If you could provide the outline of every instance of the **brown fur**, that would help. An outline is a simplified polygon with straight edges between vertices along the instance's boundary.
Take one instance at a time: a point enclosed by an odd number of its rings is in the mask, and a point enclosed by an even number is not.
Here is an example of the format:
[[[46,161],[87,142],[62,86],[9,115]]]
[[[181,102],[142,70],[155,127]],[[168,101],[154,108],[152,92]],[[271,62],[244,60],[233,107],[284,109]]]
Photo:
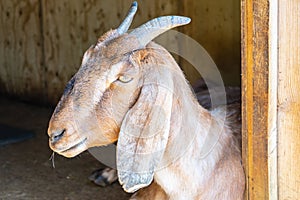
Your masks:
[[[141,189],[130,198],[130,200],[165,200],[169,199],[167,195],[159,185],[155,182],[152,182],[150,186]]]
[[[154,180],[150,186],[138,192],[132,199],[242,199],[244,188],[244,177],[239,146],[234,133],[240,134],[239,123],[236,112],[230,113],[224,125],[221,117],[225,109],[221,108],[210,112],[199,105],[176,62],[164,48],[154,43],[149,43],[145,49],[138,49],[139,45],[137,40],[126,34],[115,38],[111,35],[116,33],[111,31],[99,40],[98,44],[88,50],[84,56],[82,66],[67,87],[49,123],[48,133],[50,138],[49,145],[56,152],[67,157],[73,157],[90,147],[110,144],[118,140],[118,150],[123,149],[127,152],[136,152],[130,157],[123,157],[121,153],[118,158],[118,163],[127,167],[137,169],[143,165],[143,159],[138,153],[148,153],[157,148],[164,148],[160,163],[162,168],[149,174],[145,177],[138,177],[134,170],[124,171],[119,177],[124,187],[133,188],[128,182],[135,181],[138,189],[150,182],[139,182],[145,180]],[[214,136],[210,133],[218,133],[221,131],[217,141],[203,154],[206,139]],[[131,82],[125,83],[119,80],[120,76],[125,74],[133,78]],[[151,136],[151,139],[140,137],[134,139],[128,136],[127,131],[136,135]],[[164,109],[166,115],[160,115],[156,107]],[[148,164],[157,167],[155,162],[151,160]],[[181,149],[185,149],[184,154],[179,154]],[[154,133],[149,132],[154,129]]]

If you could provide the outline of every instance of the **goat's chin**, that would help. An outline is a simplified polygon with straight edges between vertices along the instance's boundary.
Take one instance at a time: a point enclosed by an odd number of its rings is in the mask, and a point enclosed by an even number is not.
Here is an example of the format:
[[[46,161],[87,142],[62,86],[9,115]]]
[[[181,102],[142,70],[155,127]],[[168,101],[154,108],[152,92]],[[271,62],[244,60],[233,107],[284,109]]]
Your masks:
[[[65,149],[61,150],[62,149],[57,149],[54,147],[50,145],[50,148],[55,152],[65,157],[70,158],[74,157],[78,155],[89,148],[88,147],[86,144],[86,139],[85,139],[80,142],[73,145],[66,145],[67,147]]]

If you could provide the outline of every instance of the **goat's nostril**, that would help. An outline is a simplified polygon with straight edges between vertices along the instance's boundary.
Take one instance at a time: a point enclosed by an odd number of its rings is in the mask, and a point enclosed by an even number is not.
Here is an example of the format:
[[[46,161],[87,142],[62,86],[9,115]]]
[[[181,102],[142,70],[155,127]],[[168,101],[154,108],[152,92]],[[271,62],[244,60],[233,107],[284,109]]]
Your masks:
[[[66,129],[62,130],[53,132],[50,138],[50,139],[52,143],[56,142],[61,139],[66,131]]]

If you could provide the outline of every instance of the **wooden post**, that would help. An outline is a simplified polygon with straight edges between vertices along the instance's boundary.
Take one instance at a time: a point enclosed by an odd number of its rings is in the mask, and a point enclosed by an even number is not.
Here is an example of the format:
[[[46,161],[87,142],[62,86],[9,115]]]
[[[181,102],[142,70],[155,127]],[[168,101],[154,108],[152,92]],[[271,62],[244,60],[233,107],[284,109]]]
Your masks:
[[[244,164],[247,177],[247,199],[269,199],[268,188],[269,184],[268,179],[268,106],[268,99],[269,95],[268,84],[269,76],[268,78],[269,63],[269,48],[268,44],[269,34],[269,6],[268,1],[254,0],[244,0],[242,3],[242,88],[243,98],[242,96],[243,136],[243,152]]]
[[[300,0],[279,0],[278,8],[279,8],[278,17],[279,21],[278,32],[278,111],[277,116],[278,120],[277,124],[278,134],[278,191],[279,199],[300,199],[300,119]]]
[[[242,0],[242,97],[243,101],[242,105],[243,125],[243,157],[247,180],[246,199],[300,199],[300,156],[298,155],[300,151],[300,93],[299,89],[300,77],[300,2],[296,0],[285,1],[283,0]]]

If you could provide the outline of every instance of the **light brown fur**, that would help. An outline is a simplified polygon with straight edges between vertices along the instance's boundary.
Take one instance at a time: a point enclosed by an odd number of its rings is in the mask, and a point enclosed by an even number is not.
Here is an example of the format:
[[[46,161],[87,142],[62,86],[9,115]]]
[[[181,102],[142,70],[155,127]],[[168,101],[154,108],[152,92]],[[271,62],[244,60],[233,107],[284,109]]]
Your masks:
[[[49,123],[48,133],[50,138],[49,145],[56,152],[67,157],[72,157],[91,147],[110,144],[118,140],[118,150],[124,149],[124,152],[136,152],[132,157],[122,158],[122,153],[118,158],[119,166],[133,170],[118,174],[124,188],[134,191],[128,183],[133,180],[137,189],[145,186],[139,186],[147,183],[139,182],[145,178],[138,178],[134,180],[137,175],[134,170],[152,165],[157,169],[145,177],[154,181],[150,186],[138,192],[132,199],[235,199],[242,199],[243,195],[245,179],[241,163],[240,146],[234,134],[233,128],[237,122],[232,115],[225,120],[221,117],[227,109],[220,107],[210,112],[199,105],[184,77],[183,73],[170,54],[162,47],[154,43],[149,43],[144,49],[137,49],[138,43],[135,39],[125,35],[114,38],[111,34],[117,34],[112,30],[94,46],[87,51],[83,59],[82,66],[70,82]],[[143,153],[151,156],[152,149],[164,149],[160,154],[161,158],[157,164],[150,156],[149,165],[144,166],[143,159],[138,153]],[[206,139],[212,138],[216,132],[218,135],[217,140],[207,149],[203,149]],[[127,75],[133,79],[127,83],[120,81],[120,76]],[[129,133],[144,136],[151,136],[150,139],[146,137],[130,137]],[[164,111],[162,116],[159,108]]]

